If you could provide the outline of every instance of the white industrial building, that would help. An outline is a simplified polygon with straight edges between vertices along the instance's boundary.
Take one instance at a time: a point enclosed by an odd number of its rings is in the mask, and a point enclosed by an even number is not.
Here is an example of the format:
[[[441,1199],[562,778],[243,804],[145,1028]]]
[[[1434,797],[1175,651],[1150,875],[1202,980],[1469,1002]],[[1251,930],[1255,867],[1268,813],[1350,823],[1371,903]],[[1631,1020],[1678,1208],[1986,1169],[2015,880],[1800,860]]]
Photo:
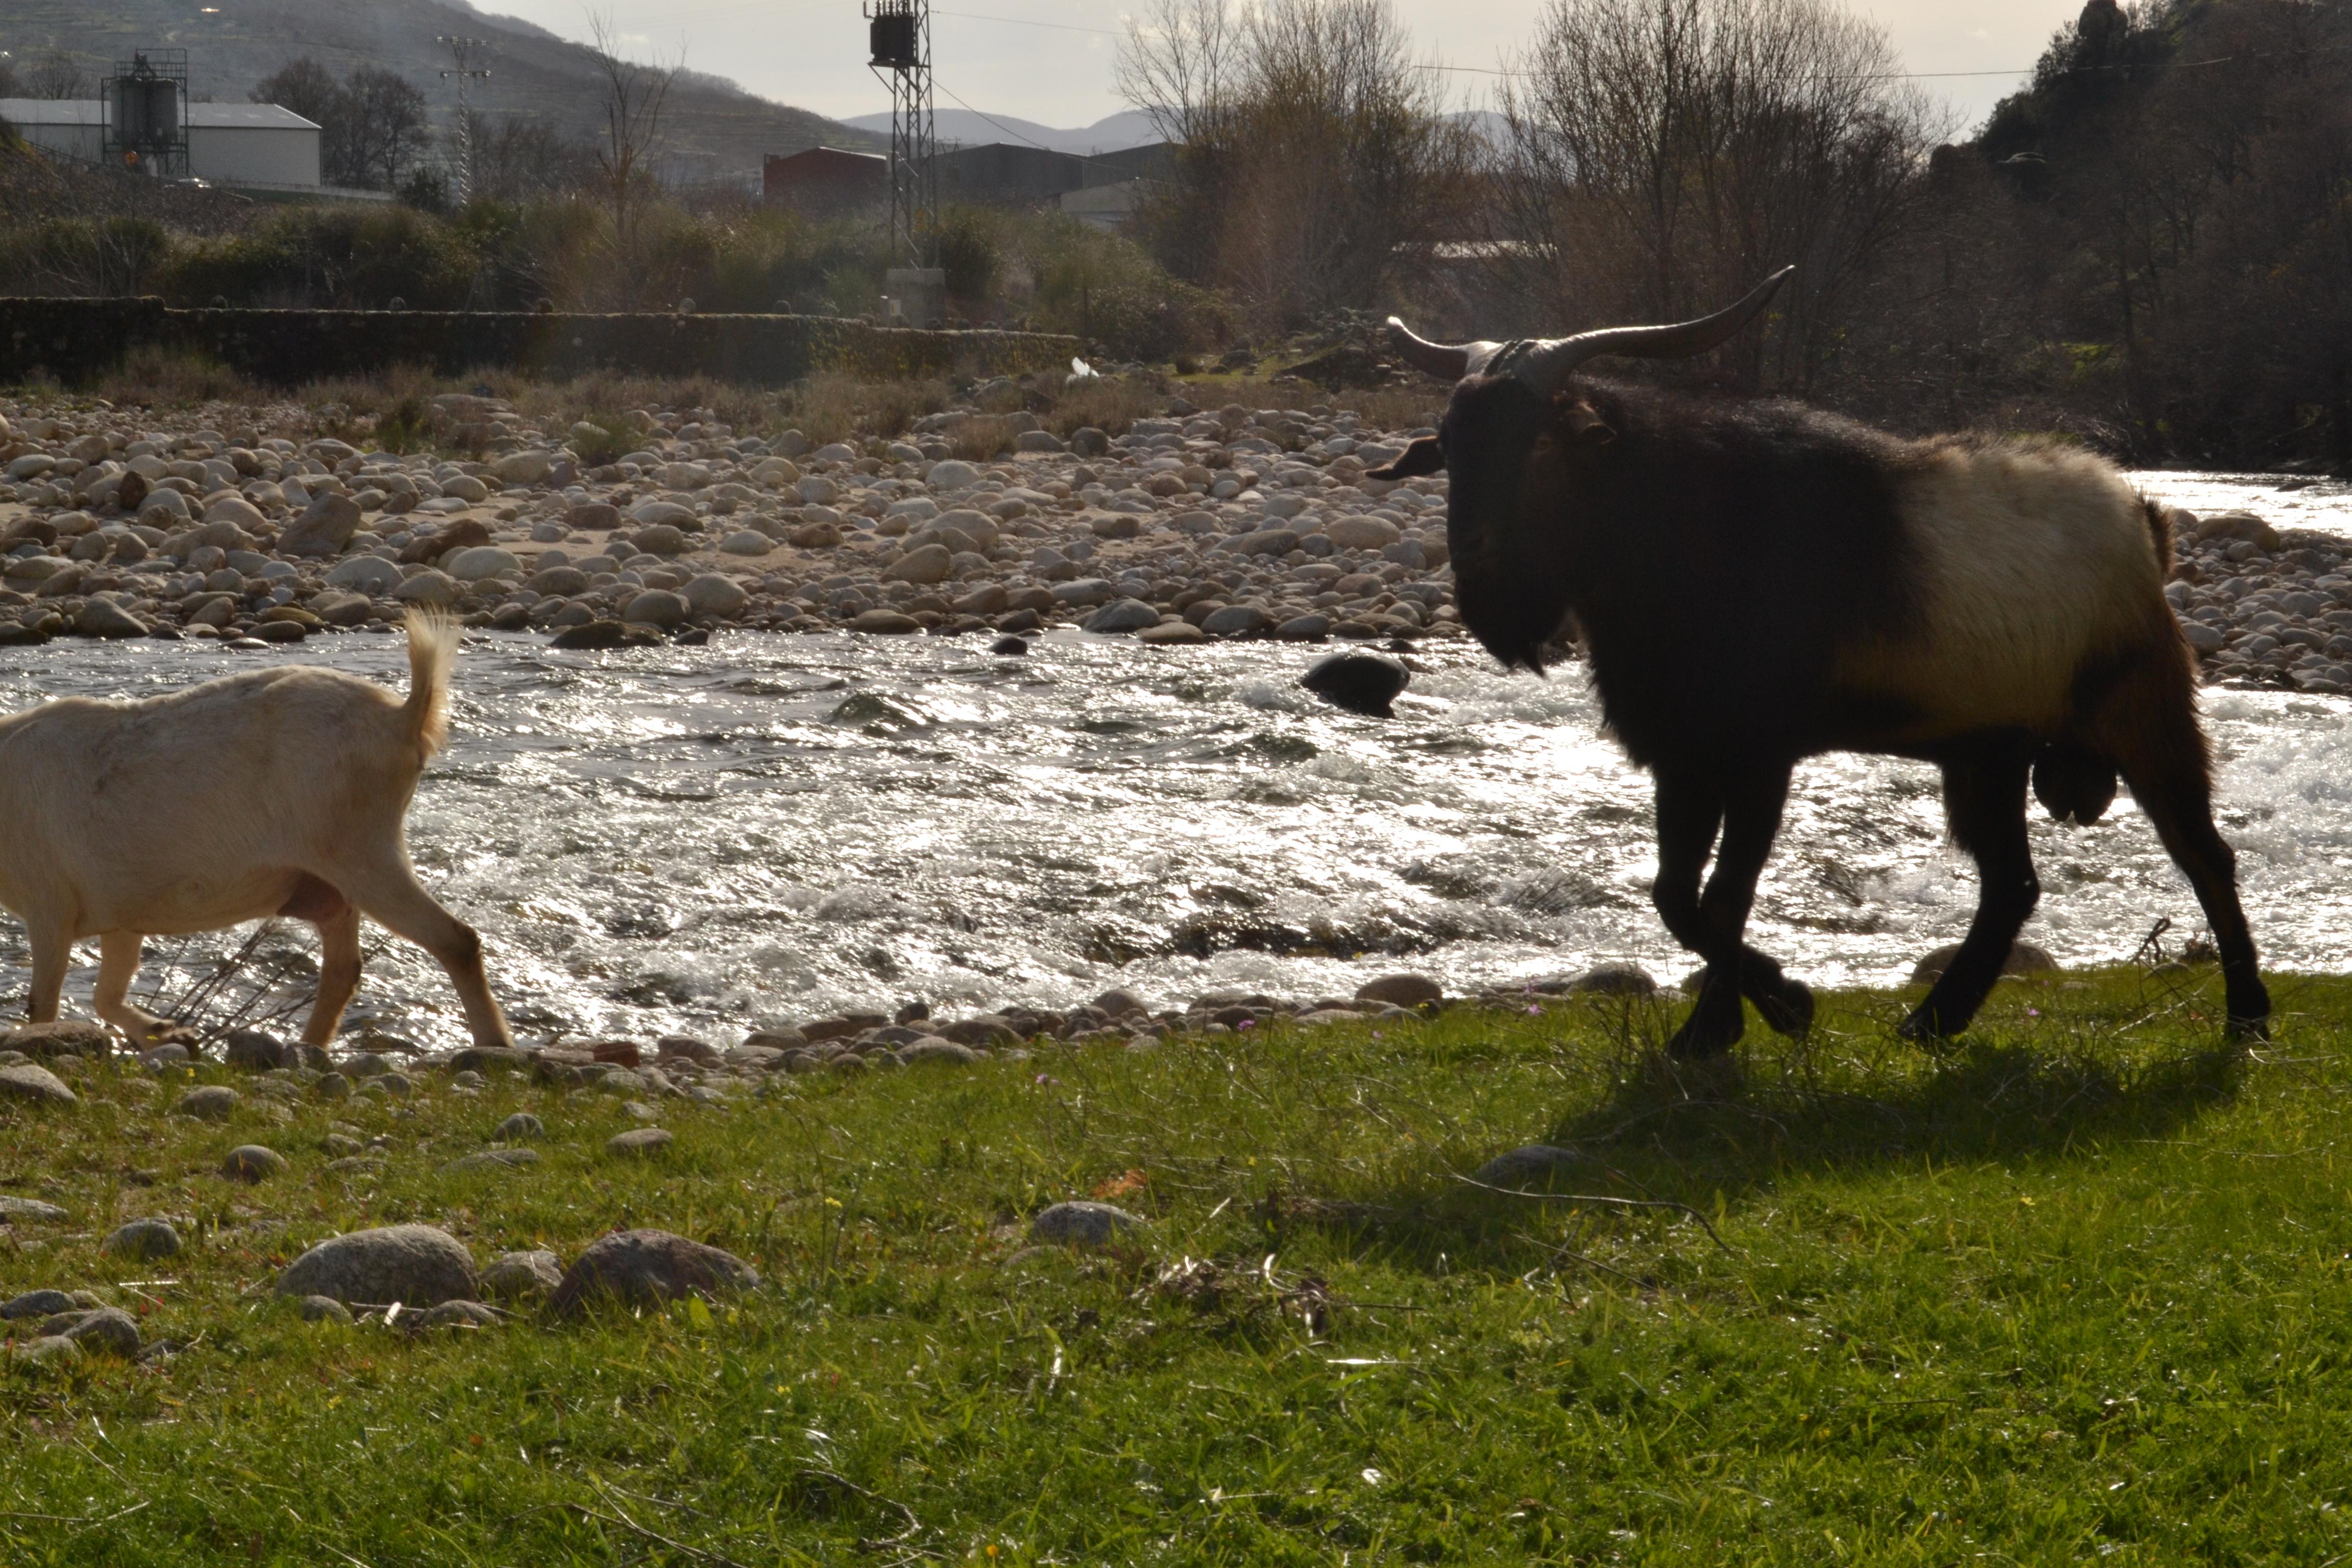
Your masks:
[[[184,105],[190,175],[221,185],[269,189],[318,189],[321,184],[320,127],[279,105],[192,102]],[[53,153],[94,165],[107,161],[102,101],[0,99],[0,114],[27,142]]]

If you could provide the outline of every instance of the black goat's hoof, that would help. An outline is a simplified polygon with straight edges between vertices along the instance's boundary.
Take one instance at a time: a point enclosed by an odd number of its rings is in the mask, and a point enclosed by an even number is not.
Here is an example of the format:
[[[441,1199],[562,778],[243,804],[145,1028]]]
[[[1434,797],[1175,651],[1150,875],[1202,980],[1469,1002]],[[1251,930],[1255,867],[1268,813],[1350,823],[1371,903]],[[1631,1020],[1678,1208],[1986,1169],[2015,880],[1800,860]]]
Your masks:
[[[2271,1038],[2269,1014],[2249,1016],[2231,1016],[2226,1020],[2225,1036],[2229,1040],[2253,1043],[2267,1043]]]
[[[1667,1042],[1666,1053],[1673,1061],[1685,1064],[1711,1061],[1727,1056],[1744,1033],[1742,1022],[1736,1017],[1727,1025],[1706,1017],[1703,1013],[1694,1013]]]
[[[1908,1016],[1896,1028],[1897,1037],[1908,1042],[1924,1047],[1938,1046],[1958,1033],[1958,1029],[1946,1029],[1937,1017],[1923,1007]]]
[[[1755,999],[1759,1013],[1768,1026],[1783,1037],[1801,1037],[1809,1030],[1814,1017],[1815,1006],[1811,991],[1802,983],[1792,979],[1782,981],[1775,993]]]

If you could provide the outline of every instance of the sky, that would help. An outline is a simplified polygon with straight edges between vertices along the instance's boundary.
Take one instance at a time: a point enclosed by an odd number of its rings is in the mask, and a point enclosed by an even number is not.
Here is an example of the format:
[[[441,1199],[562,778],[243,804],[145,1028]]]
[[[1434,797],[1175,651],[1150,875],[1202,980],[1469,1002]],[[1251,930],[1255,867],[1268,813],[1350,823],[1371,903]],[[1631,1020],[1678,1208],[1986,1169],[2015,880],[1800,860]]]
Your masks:
[[[726,77],[765,97],[832,117],[888,110],[887,94],[865,68],[866,32],[857,0],[597,0],[625,40],[647,57],[683,57],[688,67]],[[1093,0],[935,0],[933,58],[937,103],[1009,114],[1062,128],[1082,127],[1129,107],[1116,94],[1112,67],[1129,11]],[[1973,127],[2033,62],[2054,30],[2078,14],[2082,0],[1879,0],[1854,7],[1885,26],[1908,70],[1924,73],[2001,73],[1927,76],[1919,85],[1951,106],[1963,131]],[[1495,78],[1480,74],[1522,46],[1538,9],[1535,0],[1395,0],[1420,48],[1458,69],[1451,75],[1464,107],[1488,107]],[[588,8],[581,0],[473,0],[485,12],[517,16],[569,38],[586,37]]]

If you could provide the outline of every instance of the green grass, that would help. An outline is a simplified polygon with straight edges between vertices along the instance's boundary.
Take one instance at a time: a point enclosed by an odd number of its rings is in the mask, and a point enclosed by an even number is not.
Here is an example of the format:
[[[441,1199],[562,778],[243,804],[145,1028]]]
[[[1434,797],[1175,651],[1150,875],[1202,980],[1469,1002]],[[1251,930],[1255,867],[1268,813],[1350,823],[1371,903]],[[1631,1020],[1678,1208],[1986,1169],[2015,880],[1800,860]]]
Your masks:
[[[1601,1000],[1307,1034],[1283,1027],[1129,1051],[1045,1047],[1032,1059],[854,1079],[804,1075],[722,1110],[667,1101],[668,1159],[625,1166],[601,1148],[627,1121],[616,1099],[502,1080],[467,1099],[428,1076],[408,1105],[303,1106],[282,1126],[248,1103],[226,1127],[164,1115],[176,1089],[94,1066],[75,1112],[0,1111],[0,1189],[68,1205],[71,1224],[0,1231],[0,1289],[91,1288],[134,1307],[148,1278],[146,1332],[192,1342],[166,1365],[0,1374],[0,1560],[11,1563],[2328,1563],[2352,1547],[2352,1206],[2342,1135],[2352,982],[2286,979],[2278,1042],[2248,1056],[2221,1049],[2209,971],[2191,984],[2130,974],[2004,987],[1970,1038],[1934,1058],[1894,1040],[1898,996],[1830,997],[1809,1046],[1752,1036],[1740,1073],[1675,1082],[1649,1051],[1672,1013]],[[539,1243],[565,1257],[612,1226],[657,1225],[730,1247],[770,1280],[742,1305],[429,1338],[303,1323],[265,1293],[275,1267],[330,1231],[409,1220],[443,1223],[488,1257]],[[1131,1247],[1104,1256],[1025,1249],[1020,1226],[1043,1203],[1104,1190],[1152,1220]],[[1454,1179],[1501,1150],[1547,1137],[1594,1154],[1559,1191],[1687,1205],[1695,1211],[1490,1194]],[[147,1213],[180,1216],[200,1237],[174,1266],[117,1267],[95,1252],[105,1227]],[[500,1175],[443,1173],[515,1108],[549,1122],[542,1165]],[[382,1179],[333,1175],[319,1145],[331,1114],[396,1141]],[[252,1189],[212,1174],[227,1147],[255,1140],[289,1153],[292,1172]]]

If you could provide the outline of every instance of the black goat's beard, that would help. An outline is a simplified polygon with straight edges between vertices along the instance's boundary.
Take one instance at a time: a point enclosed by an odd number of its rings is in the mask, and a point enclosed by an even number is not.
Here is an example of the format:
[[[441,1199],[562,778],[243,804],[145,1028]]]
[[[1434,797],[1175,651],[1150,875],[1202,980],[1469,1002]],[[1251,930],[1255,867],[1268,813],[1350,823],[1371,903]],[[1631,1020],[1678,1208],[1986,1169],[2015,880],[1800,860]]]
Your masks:
[[[1539,676],[1546,672],[1546,655],[1568,620],[1570,607],[1546,574],[1502,572],[1484,563],[1467,570],[1456,563],[1456,609],[1465,626],[1506,668],[1522,668]]]

